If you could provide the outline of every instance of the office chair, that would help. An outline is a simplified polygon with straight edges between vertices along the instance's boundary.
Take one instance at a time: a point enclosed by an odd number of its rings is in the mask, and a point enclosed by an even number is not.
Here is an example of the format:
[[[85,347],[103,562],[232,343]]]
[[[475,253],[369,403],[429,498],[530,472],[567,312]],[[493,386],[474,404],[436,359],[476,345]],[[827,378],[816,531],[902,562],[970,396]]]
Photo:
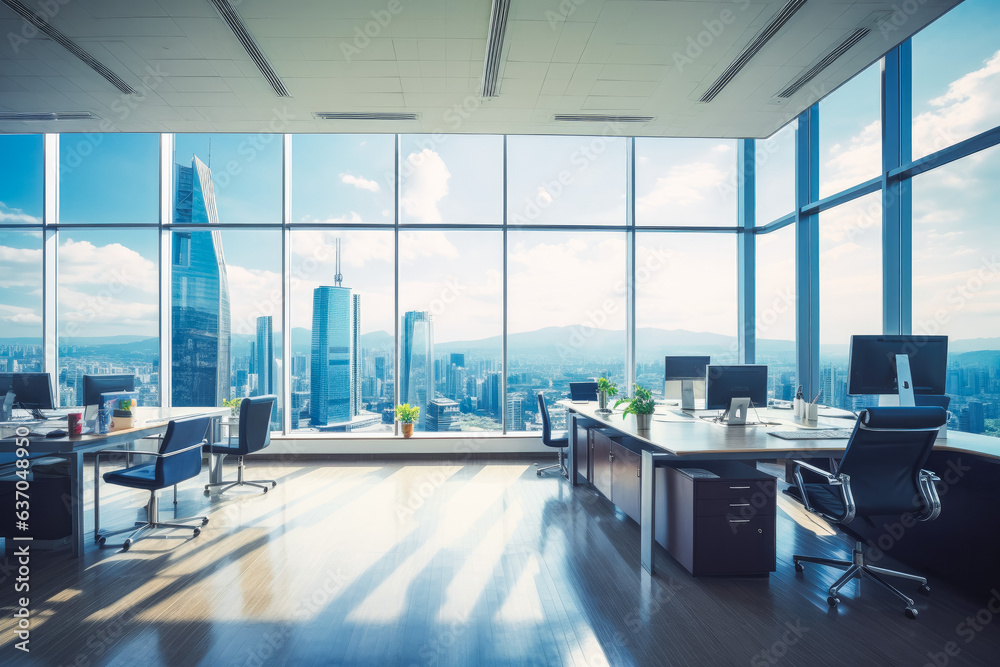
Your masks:
[[[941,425],[945,423],[945,411],[939,407],[884,407],[866,409],[861,412],[836,475],[800,461],[795,461],[795,485],[785,492],[802,502],[807,510],[837,524],[848,524],[858,517],[915,514],[918,521],[930,521],[940,516],[941,504],[934,483],[940,479],[933,473],[923,469]],[[913,620],[917,615],[913,600],[885,580],[883,575],[919,582],[919,593],[928,594],[930,589],[925,578],[866,564],[861,543],[857,542],[851,562],[795,554],[793,558],[797,572],[803,571],[802,562],[838,567],[847,571],[829,589],[828,605],[835,608],[840,601],[838,591],[855,578],[870,578],[906,602],[905,615]],[[818,477],[821,482],[804,482],[803,472]]]
[[[266,448],[270,440],[270,424],[271,414],[277,399],[275,395],[244,398],[240,405],[238,440],[235,444],[221,442],[208,445],[205,450],[211,454],[229,454],[238,456],[237,481],[212,483],[205,485],[205,496],[210,495],[212,486],[222,486],[218,493],[222,493],[236,486],[251,486],[262,488],[265,494],[269,490],[268,483],[272,488],[277,485],[275,480],[256,480],[248,481],[244,479],[244,455]]]
[[[142,532],[159,528],[193,529],[193,536],[200,535],[200,526],[187,525],[183,522],[198,521],[204,526],[210,520],[206,517],[193,517],[167,522],[158,521],[158,500],[155,492],[200,475],[202,467],[202,448],[207,441],[206,435],[210,424],[210,417],[197,417],[169,422],[166,432],[157,452],[136,451],[131,454],[136,457],[149,456],[155,457],[155,462],[137,465],[103,474],[104,482],[128,487],[148,490],[151,494],[146,506],[146,520],[126,529],[101,533],[99,507],[99,468],[101,455],[124,453],[119,449],[110,449],[97,452],[95,459],[95,538],[101,547],[106,546],[106,537],[129,530],[133,531],[121,546],[123,551],[127,551]]]
[[[585,382],[569,382],[571,400],[576,401],[598,401],[598,382],[587,381]]]
[[[569,443],[567,432],[552,432],[550,421],[543,395],[540,392],[537,396],[542,423],[542,441],[546,446],[558,448],[558,463],[553,465],[542,467],[536,471],[536,475],[540,477],[542,472],[549,469],[558,468],[563,476],[569,476],[563,461],[563,454]]]

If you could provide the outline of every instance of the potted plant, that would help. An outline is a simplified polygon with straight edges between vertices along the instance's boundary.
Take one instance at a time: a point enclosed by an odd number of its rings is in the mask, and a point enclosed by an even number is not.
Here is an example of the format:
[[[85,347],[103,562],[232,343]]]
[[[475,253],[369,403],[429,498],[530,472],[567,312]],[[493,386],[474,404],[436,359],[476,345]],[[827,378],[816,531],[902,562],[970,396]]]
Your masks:
[[[618,393],[618,389],[615,383],[602,377],[598,381],[598,391],[599,407],[598,412],[603,413],[609,413],[612,411],[607,408],[607,402],[609,397],[615,397]]]
[[[632,398],[621,398],[616,402],[615,407],[623,403],[628,403],[623,414],[623,418],[630,414],[635,415],[637,424],[637,429],[641,431],[649,430],[650,426],[651,418],[655,408],[655,403],[650,391],[637,384],[634,387],[634,394]]]
[[[116,430],[132,428],[133,424],[133,419],[132,408],[134,403],[132,399],[121,399],[115,406],[113,412],[113,419],[112,428]]]
[[[223,399],[223,407],[228,407],[231,411],[231,417],[227,419],[222,419],[222,437],[231,441],[233,437],[237,437],[238,429],[240,409],[243,398],[239,397],[231,399]]]
[[[418,420],[420,408],[407,403],[395,406],[395,420],[401,423],[403,436],[407,438],[411,437],[413,433],[414,425]]]

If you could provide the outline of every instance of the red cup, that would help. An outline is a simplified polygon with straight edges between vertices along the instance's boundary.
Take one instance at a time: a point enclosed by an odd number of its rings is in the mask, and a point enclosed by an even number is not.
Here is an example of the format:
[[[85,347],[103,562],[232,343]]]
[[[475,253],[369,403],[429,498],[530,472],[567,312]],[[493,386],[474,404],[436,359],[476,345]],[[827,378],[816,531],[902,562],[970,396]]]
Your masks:
[[[68,422],[68,435],[82,435],[82,413],[69,413],[67,418]]]

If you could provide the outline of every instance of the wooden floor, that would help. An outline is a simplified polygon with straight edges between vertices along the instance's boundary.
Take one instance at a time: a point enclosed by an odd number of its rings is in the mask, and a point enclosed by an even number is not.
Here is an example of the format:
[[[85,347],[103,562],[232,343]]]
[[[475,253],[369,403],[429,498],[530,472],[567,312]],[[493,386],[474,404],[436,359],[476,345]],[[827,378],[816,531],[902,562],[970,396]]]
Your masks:
[[[946,665],[997,665],[1000,661],[1000,619],[969,627],[966,617],[987,617],[986,600],[971,600],[932,579],[932,597],[917,596],[919,619],[907,620],[895,600],[869,583],[848,585],[837,610],[827,608],[825,588],[834,580],[835,571],[813,566],[796,575],[790,558],[793,553],[844,555],[848,541],[779,498],[778,571],[765,579],[693,579],[662,550],[657,554],[659,573],[651,579],[639,566],[638,527],[587,486],[571,489],[561,477],[537,477],[529,460],[445,464],[427,461],[340,463],[251,462],[248,477],[278,479],[274,491],[208,499],[194,482],[181,488],[178,516],[206,513],[212,519],[197,539],[179,532],[173,538],[140,540],[128,553],[89,546],[84,558],[74,562],[63,553],[34,554],[31,566],[31,654],[15,651],[11,556],[0,571],[0,665],[532,665]],[[142,516],[143,494],[101,486],[105,527],[124,526]],[[160,517],[174,515],[168,493]]]

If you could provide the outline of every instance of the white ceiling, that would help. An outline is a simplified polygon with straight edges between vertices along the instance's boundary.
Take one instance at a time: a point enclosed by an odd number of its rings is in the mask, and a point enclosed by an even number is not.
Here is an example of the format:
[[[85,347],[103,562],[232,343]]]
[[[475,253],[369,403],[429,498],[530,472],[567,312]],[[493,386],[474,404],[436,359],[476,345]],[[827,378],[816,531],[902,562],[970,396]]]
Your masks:
[[[0,132],[128,131],[133,132],[431,132],[557,134],[598,134],[607,130],[602,124],[553,122],[553,114],[595,113],[653,116],[653,122],[624,126],[623,134],[652,136],[765,137],[951,7],[960,0],[883,1],[865,0],[810,0],[710,104],[697,101],[787,0],[668,1],[664,0],[513,0],[505,43],[499,98],[479,98],[491,0],[241,0],[233,3],[292,96],[278,98],[209,0],[53,0],[47,4],[24,0],[33,9],[45,4],[59,7],[49,22],[139,91],[139,96],[124,95],[65,49],[38,32],[3,4],[0,10],[0,110],[24,112],[92,111],[103,121],[0,122]],[[788,101],[774,95],[859,26],[872,27],[872,32]],[[320,121],[311,114],[325,111],[402,111],[419,113],[417,121]],[[877,22],[896,18],[895,30],[880,30]],[[689,39],[707,44],[701,53],[689,51]],[[372,11],[391,18],[384,27],[374,22]],[[367,43],[354,38],[367,28],[375,36]],[[915,8],[914,14],[892,13],[901,7]]]

